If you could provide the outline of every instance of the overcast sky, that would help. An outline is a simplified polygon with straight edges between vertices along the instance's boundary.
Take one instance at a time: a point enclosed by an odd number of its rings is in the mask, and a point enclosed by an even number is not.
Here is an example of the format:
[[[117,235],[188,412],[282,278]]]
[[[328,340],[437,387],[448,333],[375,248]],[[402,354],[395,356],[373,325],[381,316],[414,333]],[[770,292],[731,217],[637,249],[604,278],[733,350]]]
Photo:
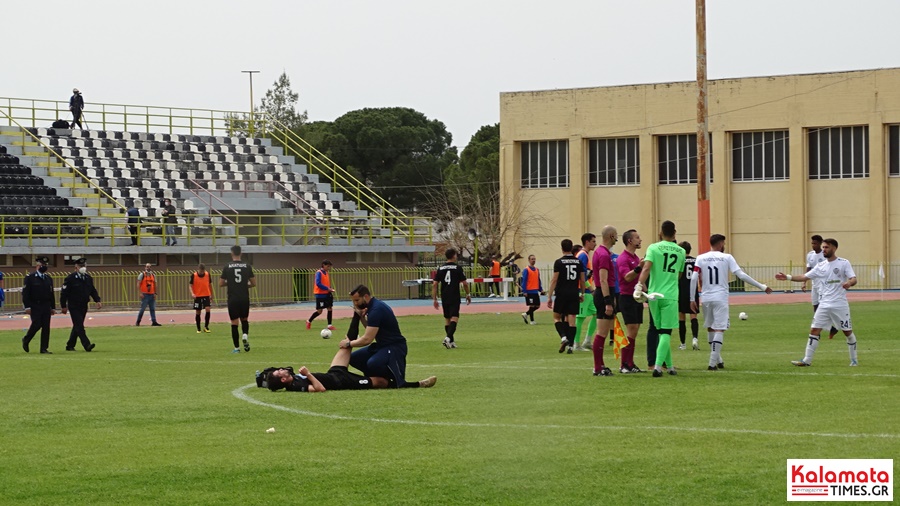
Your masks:
[[[4,1],[1,9],[4,49],[0,67],[0,97],[68,100],[72,87],[80,88],[87,102],[188,107],[246,111],[249,107],[249,77],[240,70],[260,70],[254,77],[255,103],[284,70],[311,120],[333,120],[346,112],[366,107],[408,106],[444,123],[461,149],[480,126],[499,122],[499,92],[695,80],[694,0],[583,0],[579,1],[487,0],[340,0],[92,1]],[[707,0],[709,79],[880,68],[900,66],[900,0],[743,0]]]

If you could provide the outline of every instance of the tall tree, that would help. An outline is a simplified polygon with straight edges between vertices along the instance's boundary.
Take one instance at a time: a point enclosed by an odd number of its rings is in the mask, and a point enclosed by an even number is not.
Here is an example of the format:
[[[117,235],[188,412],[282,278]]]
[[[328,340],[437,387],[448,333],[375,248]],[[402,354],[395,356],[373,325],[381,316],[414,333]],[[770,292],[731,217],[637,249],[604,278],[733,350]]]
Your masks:
[[[273,88],[269,89],[261,101],[260,106],[257,112],[266,115],[266,117],[274,119],[291,130],[295,130],[301,127],[307,120],[308,117],[306,109],[302,113],[297,110],[299,94],[292,90],[289,77],[284,71],[276,80],[273,84]]]

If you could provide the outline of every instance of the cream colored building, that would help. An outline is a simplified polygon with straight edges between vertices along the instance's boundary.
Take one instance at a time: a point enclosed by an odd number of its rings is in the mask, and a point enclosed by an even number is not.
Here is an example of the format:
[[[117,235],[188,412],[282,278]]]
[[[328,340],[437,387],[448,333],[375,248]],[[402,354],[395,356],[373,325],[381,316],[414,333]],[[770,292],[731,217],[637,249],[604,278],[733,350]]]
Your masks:
[[[839,240],[839,254],[860,265],[884,263],[889,278],[891,262],[900,264],[900,69],[894,69],[717,80],[709,82],[708,102],[712,182],[709,187],[712,233],[726,234],[728,248],[742,264],[795,266],[795,272],[801,271],[812,233]],[[691,242],[697,254],[696,115],[697,87],[695,82],[672,83],[510,93],[501,93],[501,188],[508,215],[523,220],[522,231],[505,248],[536,254],[543,265],[558,257],[560,240],[567,237],[578,243],[583,231],[597,232],[607,223],[616,226],[620,234],[631,227],[640,231],[645,247],[655,241],[660,222],[675,221],[679,239]]]

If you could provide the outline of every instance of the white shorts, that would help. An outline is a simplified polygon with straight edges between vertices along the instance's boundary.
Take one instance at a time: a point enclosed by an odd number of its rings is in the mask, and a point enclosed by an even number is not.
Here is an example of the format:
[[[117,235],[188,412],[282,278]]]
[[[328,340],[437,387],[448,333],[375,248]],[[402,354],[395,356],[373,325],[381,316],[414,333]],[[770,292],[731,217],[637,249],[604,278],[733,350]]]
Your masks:
[[[726,330],[730,328],[729,313],[729,303],[724,301],[705,301],[701,303],[704,320],[704,327],[716,330]]]
[[[819,295],[816,281],[812,281],[811,296],[811,301],[813,306],[815,306],[819,304]]]
[[[833,326],[842,331],[852,331],[852,325],[849,308],[849,304],[833,307],[825,307],[819,306],[815,313],[812,321],[811,328],[828,329]]]

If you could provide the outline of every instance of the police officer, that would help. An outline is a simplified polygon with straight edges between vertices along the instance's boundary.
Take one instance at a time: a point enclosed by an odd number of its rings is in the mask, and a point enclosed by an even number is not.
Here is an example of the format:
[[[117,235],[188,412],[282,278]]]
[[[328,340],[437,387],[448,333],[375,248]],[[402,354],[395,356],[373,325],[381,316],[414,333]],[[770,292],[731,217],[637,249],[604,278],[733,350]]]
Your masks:
[[[41,331],[40,353],[49,354],[50,321],[52,315],[56,314],[55,303],[55,297],[52,279],[47,273],[49,261],[48,257],[38,257],[35,261],[35,271],[25,277],[22,298],[26,314],[30,315],[32,322],[26,334],[22,339],[23,350],[29,353],[29,344],[37,332]]]
[[[75,271],[66,278],[61,290],[60,305],[62,314],[70,313],[73,326],[66,347],[66,351],[75,351],[76,338],[79,338],[86,352],[94,350],[95,344],[90,342],[85,330],[84,323],[90,299],[96,303],[98,309],[102,308],[101,300],[95,287],[91,276],[87,273],[86,258],[80,258],[75,261]]]

